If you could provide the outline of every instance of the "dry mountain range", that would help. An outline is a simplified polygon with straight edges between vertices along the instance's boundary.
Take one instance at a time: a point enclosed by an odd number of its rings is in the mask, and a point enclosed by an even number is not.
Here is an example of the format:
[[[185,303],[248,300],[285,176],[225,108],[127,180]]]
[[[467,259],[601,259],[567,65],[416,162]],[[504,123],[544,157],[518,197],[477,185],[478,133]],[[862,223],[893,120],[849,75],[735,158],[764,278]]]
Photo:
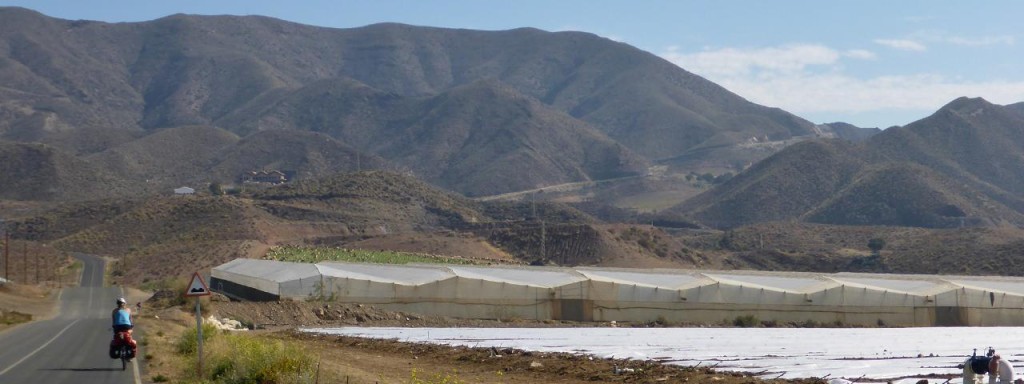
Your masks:
[[[489,195],[566,183],[645,174],[650,164],[681,159],[683,167],[710,162],[723,164],[744,163],[767,156],[770,152],[739,155],[729,149],[749,142],[775,142],[818,135],[864,137],[864,130],[821,127],[781,110],[757,105],[647,52],[591,34],[524,29],[490,32],[382,24],[350,29],[317,28],[263,17],[211,17],[176,15],[144,23],[109,23],[55,19],[21,8],[0,8],[0,139],[19,144],[46,144],[38,164],[68,171],[33,182],[36,191],[0,189],[0,196],[11,198],[83,199],[98,189],[117,195],[165,189],[183,184],[230,183],[241,173],[262,168],[283,169],[307,178],[376,167],[409,172],[426,181],[469,196]],[[72,173],[104,187],[83,187],[82,192],[60,188],[62,175]],[[289,140],[289,145],[249,136],[273,130],[291,133],[272,137]],[[19,178],[38,177],[20,168],[3,170]],[[331,147],[344,154],[322,152]]]
[[[982,99],[959,98],[945,106],[931,116],[903,127],[890,128],[860,143],[832,140],[810,141],[796,144],[761,162],[722,185],[685,202],[671,211],[693,217],[714,227],[731,227],[768,221],[798,221],[846,225],[880,225],[946,228],[969,226],[1024,225],[1024,117],[1019,104],[1008,106],[993,105]]]
[[[262,17],[176,15],[139,24],[60,20],[21,8],[0,8],[0,213],[16,239],[42,241],[61,249],[121,257],[116,272],[139,282],[180,274],[181,263],[205,268],[236,257],[261,256],[271,245],[314,244],[475,255],[504,261],[620,266],[987,273],[1024,273],[1024,264],[1016,262],[1024,241],[1024,103],[1004,106],[961,97],[921,121],[880,131],[839,123],[816,125],[782,110],[757,105],[647,52],[591,34],[534,30],[474,31],[381,24],[349,29],[318,28]],[[192,185],[202,193],[210,183],[233,184],[245,171],[282,169],[295,177],[288,185],[224,196],[178,199],[165,197],[173,186]],[[622,196],[662,196],[668,193],[681,203],[651,215],[616,207]],[[883,257],[868,255],[864,244],[879,237],[889,240]],[[465,198],[517,193],[515,201],[476,201]],[[594,189],[561,193],[558,187],[579,184]]]

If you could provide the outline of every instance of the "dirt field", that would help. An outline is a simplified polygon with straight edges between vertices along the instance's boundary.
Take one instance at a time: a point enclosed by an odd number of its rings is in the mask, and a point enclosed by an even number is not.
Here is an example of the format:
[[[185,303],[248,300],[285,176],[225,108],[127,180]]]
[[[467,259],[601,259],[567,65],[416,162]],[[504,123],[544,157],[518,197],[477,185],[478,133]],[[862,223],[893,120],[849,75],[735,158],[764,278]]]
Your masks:
[[[605,382],[628,383],[826,383],[820,379],[786,380],[762,380],[736,373],[716,372],[708,367],[687,368],[642,361],[600,359],[563,353],[542,353],[505,349],[452,347],[350,337],[305,334],[294,331],[295,326],[330,326],[491,327],[552,327],[597,326],[602,324],[520,321],[515,323],[481,320],[467,320],[413,315],[385,311],[366,306],[300,302],[243,303],[214,301],[208,304],[209,313],[218,318],[229,318],[251,324],[257,329],[249,332],[264,337],[298,343],[321,362],[321,382],[338,383],[557,383],[563,384]],[[148,329],[181,330],[194,325],[194,318],[175,307],[155,312],[161,319],[145,316],[139,323]],[[149,376],[160,374],[170,377],[175,373],[170,368],[181,370],[180,364],[166,363],[166,359],[158,357],[147,366]],[[166,336],[149,339],[159,345],[158,339],[169,340]]]

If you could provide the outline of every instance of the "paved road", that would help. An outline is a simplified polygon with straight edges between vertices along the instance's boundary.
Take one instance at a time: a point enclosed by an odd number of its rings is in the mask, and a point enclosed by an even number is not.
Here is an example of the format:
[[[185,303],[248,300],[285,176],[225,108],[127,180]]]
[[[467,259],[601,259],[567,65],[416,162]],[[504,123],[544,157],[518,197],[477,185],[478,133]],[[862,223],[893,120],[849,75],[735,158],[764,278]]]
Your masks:
[[[107,354],[109,343],[112,337],[110,313],[114,307],[116,298],[123,295],[119,287],[103,287],[103,276],[104,264],[102,259],[85,255],[76,255],[84,264],[81,287],[63,289],[60,298],[60,313],[52,319],[25,324],[0,333],[0,383],[28,383],[32,384],[69,383],[97,384],[102,383],[141,383],[137,360],[122,372],[120,360],[110,359]]]

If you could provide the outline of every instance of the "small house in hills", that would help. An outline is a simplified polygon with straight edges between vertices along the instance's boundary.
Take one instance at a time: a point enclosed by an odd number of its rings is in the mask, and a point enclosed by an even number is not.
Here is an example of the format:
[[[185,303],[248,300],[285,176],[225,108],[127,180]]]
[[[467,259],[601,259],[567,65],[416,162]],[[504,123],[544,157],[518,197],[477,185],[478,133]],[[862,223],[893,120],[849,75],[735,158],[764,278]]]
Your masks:
[[[288,177],[285,173],[277,170],[261,170],[259,171],[251,171],[241,175],[240,182],[245,183],[258,183],[271,184],[275,185],[284,183],[288,181]]]
[[[194,189],[189,187],[184,186],[174,189],[174,194],[177,195],[181,196],[186,195],[192,195],[196,194]]]

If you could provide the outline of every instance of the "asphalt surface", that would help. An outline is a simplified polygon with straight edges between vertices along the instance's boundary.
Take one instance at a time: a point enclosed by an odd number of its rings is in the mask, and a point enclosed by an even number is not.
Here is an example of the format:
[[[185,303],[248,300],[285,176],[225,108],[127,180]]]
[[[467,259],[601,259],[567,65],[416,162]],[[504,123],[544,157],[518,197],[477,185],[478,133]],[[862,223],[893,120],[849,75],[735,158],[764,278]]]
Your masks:
[[[108,347],[112,338],[111,313],[117,298],[123,296],[120,287],[103,287],[104,263],[102,259],[86,255],[76,255],[84,264],[81,287],[64,289],[60,295],[59,313],[53,319],[31,322],[0,332],[0,383],[29,383],[33,384],[68,383],[96,384],[101,383],[141,383],[138,360],[133,360],[126,370],[122,370],[120,360],[108,358]],[[140,345],[139,356],[144,355]],[[136,332],[137,342],[141,339]]]

